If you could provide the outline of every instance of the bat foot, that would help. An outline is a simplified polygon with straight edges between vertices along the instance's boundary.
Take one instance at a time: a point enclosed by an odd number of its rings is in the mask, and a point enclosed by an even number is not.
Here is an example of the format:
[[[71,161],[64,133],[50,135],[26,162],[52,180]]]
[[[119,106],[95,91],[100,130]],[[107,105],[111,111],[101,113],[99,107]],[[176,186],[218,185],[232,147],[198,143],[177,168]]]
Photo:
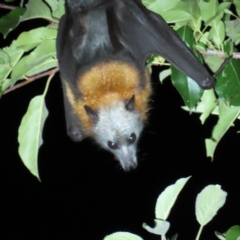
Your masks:
[[[67,131],[68,135],[73,141],[77,142],[82,141],[84,137],[81,131],[80,132],[78,128],[68,128]]]

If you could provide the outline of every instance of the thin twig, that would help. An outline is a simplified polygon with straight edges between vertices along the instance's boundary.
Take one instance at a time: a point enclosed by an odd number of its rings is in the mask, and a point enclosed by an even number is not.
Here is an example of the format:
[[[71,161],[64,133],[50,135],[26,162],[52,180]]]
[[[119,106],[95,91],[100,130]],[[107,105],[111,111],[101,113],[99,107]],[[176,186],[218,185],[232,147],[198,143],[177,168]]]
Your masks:
[[[3,92],[3,95],[13,91],[36,80],[43,77],[47,76],[51,76],[55,75],[55,73],[59,71],[59,68],[57,67],[48,71],[34,76],[26,79],[26,80],[8,89]]]
[[[197,49],[200,54],[204,56],[216,56],[222,59],[225,59],[226,57],[224,52],[222,51],[217,51],[210,49],[205,50],[207,51],[201,50],[199,50]],[[168,66],[171,64],[165,63],[167,62],[161,63],[156,60],[157,61],[150,64],[153,66],[157,66],[161,65],[159,66],[165,65],[163,66]],[[240,59],[240,52],[233,52],[233,56],[230,58],[235,59]]]
[[[1,8],[4,9],[13,10],[18,8],[20,7],[5,5],[7,4],[1,4],[0,2],[0,10]],[[52,23],[48,26],[53,26],[57,24],[59,21],[59,19],[55,18],[50,19],[42,17],[44,18],[42,19],[45,19],[49,21],[50,22]]]
[[[205,50],[207,51],[202,50],[198,50],[202,55],[207,56],[219,56],[221,58],[225,58],[225,55],[223,51],[217,51],[210,49]],[[231,58],[236,59],[240,59],[240,52],[233,52],[233,57]]]
[[[42,73],[26,79],[26,80],[8,89],[3,92],[3,95],[13,91],[16,89],[21,87],[33,81],[46,76],[50,76],[55,74],[55,73],[59,71],[59,67],[55,68],[46,72]],[[218,56],[222,58],[224,58],[225,57],[224,52],[220,51],[215,51],[211,49],[207,49],[207,51],[199,50],[198,50],[202,55],[209,56]],[[232,58],[235,59],[240,59],[240,52],[234,52]],[[156,63],[152,65],[158,65]],[[0,4],[0,8],[1,6],[3,4]]]
[[[0,8],[4,9],[13,10],[17,8],[16,6],[10,6],[5,4],[1,4],[0,2]]]

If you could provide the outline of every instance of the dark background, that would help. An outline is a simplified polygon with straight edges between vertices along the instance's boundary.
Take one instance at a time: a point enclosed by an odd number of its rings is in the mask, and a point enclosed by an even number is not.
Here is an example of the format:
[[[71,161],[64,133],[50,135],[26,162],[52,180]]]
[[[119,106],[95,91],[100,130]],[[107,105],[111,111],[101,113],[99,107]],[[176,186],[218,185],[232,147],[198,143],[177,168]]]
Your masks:
[[[43,93],[46,79],[40,79],[22,88],[3,96],[0,102],[1,115],[0,120],[1,131],[0,184],[1,193],[0,198],[0,239],[80,239],[99,240],[111,233],[118,231],[128,231],[136,234],[147,240],[159,239],[158,236],[150,234],[141,227],[143,222],[153,226],[154,213],[156,200],[159,194],[169,185],[175,183],[177,179],[193,175],[181,193],[168,219],[172,226],[167,234],[169,238],[176,233],[180,234],[178,239],[195,239],[199,226],[195,217],[195,200],[198,193],[208,184],[219,184],[228,194],[226,203],[211,222],[204,228],[201,239],[217,239],[214,235],[214,231],[224,232],[233,225],[240,224],[240,212],[239,205],[240,197],[239,166],[240,153],[239,148],[240,140],[237,132],[240,128],[240,122],[236,122],[234,127],[229,130],[219,144],[216,151],[214,162],[205,156],[204,138],[210,137],[212,128],[217,121],[217,116],[211,116],[203,127],[200,122],[198,113],[190,115],[180,108],[183,104],[182,100],[177,92],[172,86],[168,78],[162,86],[157,79],[160,68],[155,67],[152,82],[154,93],[152,97],[149,122],[144,131],[138,147],[139,166],[135,171],[123,172],[111,154],[101,149],[89,139],[79,143],[74,143],[66,136],[62,91],[58,73],[52,81],[46,99],[46,103],[50,113],[45,125],[43,136],[44,142],[39,154],[39,164],[41,183],[25,168],[18,155],[17,131],[22,117],[25,113],[31,99],[35,96]],[[7,45],[23,30],[31,29],[29,22],[21,24],[17,30],[9,34],[7,41],[0,38],[1,47]]]

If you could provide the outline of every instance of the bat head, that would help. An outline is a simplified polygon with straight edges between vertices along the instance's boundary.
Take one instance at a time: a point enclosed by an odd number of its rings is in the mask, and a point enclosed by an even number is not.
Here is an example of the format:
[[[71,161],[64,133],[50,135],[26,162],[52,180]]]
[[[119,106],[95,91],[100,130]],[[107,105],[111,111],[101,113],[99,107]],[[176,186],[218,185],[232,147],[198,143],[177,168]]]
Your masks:
[[[109,107],[101,108],[96,111],[85,105],[85,110],[93,121],[94,125],[93,130],[94,137],[97,143],[107,150],[113,153],[119,162],[122,168],[126,171],[128,171],[137,167],[137,159],[136,155],[137,143],[140,135],[144,126],[140,115],[134,110],[135,104],[135,99],[133,95],[132,97],[128,102],[120,101],[113,102]]]

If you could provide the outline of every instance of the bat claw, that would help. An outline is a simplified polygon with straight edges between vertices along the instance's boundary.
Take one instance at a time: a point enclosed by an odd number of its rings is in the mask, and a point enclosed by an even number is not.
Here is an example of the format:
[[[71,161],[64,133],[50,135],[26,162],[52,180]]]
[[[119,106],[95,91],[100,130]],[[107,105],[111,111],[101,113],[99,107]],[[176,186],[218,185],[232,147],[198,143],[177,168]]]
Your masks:
[[[204,89],[210,89],[214,88],[215,84],[216,84],[216,80],[213,78],[207,78],[209,77],[205,78],[201,83],[200,86]]]
[[[76,142],[80,141],[84,138],[83,135],[79,130],[80,129],[76,129],[68,128],[67,131],[68,134],[71,139]]]

